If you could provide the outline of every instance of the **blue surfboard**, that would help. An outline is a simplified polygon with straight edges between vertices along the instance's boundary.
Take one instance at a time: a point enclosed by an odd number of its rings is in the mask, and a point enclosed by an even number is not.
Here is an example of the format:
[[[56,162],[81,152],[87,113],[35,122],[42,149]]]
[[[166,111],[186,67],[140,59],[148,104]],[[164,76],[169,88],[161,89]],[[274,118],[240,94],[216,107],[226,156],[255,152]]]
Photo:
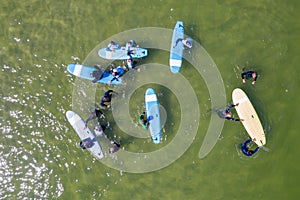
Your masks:
[[[107,50],[107,48],[103,48],[98,51],[98,55],[103,58],[107,59],[120,60],[126,60],[128,57],[127,52],[128,54],[128,50],[132,51],[131,56],[133,59],[145,57],[147,56],[147,49],[140,48],[138,47],[130,47],[130,49],[126,49],[126,47],[120,47],[119,49],[115,49],[114,51]]]
[[[183,50],[184,50],[182,42],[177,42],[178,39],[184,39],[184,29],[183,22],[179,21],[178,20],[174,28],[173,33],[170,51],[170,58],[169,63],[170,65],[170,69],[172,73],[177,73],[180,71],[182,63]]]
[[[81,65],[79,64],[69,64],[67,68],[68,71],[72,74],[78,77],[90,80],[92,81],[94,78],[93,79],[90,75],[93,71],[97,70],[94,67]],[[103,75],[101,79],[96,82],[107,84],[115,84],[115,85],[123,83],[121,78],[116,79],[118,80],[114,80],[110,83],[108,82],[114,78],[114,77],[112,74],[105,71],[103,71]]]
[[[154,143],[156,144],[160,143],[162,135],[161,128],[160,113],[159,106],[157,98],[155,91],[151,88],[149,88],[146,90],[145,97],[146,111],[149,124],[150,133]]]

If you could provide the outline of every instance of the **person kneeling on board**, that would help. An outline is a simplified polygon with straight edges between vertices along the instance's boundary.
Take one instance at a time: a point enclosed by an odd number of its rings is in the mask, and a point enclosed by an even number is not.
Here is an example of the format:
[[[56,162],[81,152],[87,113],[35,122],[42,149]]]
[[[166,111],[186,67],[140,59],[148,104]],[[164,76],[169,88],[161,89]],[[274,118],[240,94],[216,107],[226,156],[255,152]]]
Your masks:
[[[179,40],[178,38],[173,47],[174,49],[180,41],[181,42],[182,42],[184,46],[182,47],[186,50],[193,48],[192,47],[192,40],[190,38],[184,39],[179,38]]]
[[[82,149],[86,149],[92,147],[93,145],[93,143],[88,140],[83,140],[81,141],[80,142],[80,146]]]
[[[94,70],[91,74],[90,72],[90,77],[95,79],[92,80],[93,83],[95,83],[100,80],[103,76],[103,72],[102,71],[98,65],[93,66],[95,67],[95,72]]]
[[[111,41],[108,45],[106,49],[108,51],[110,51],[114,52],[115,50],[120,48],[119,44],[117,42],[113,41]]]
[[[124,70],[123,67],[119,66],[118,67],[113,69],[112,71],[112,75],[115,77],[108,82],[110,83],[115,80],[119,81],[118,80],[118,78],[124,74]]]
[[[128,52],[129,50],[130,52],[131,48],[138,47],[140,46],[136,44],[135,40],[130,40],[126,43],[126,47],[125,47]]]
[[[258,76],[257,74],[258,73],[253,71],[249,71],[247,72],[243,72],[241,75],[243,83],[246,83],[246,79],[251,79],[251,78],[253,79],[252,84],[255,84],[256,81]]]

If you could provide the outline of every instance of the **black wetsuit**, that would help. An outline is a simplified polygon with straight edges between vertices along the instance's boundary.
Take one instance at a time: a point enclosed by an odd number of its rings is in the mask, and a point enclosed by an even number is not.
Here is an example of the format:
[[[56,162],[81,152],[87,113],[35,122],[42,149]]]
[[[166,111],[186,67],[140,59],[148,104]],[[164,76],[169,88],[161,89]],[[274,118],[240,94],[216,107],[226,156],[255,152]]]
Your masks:
[[[111,101],[113,90],[110,90],[106,91],[101,99],[100,104],[102,106],[106,107],[108,106],[104,103],[107,102],[111,102]]]
[[[92,112],[91,116],[85,121],[85,125],[86,127],[89,121],[94,119],[98,117],[98,118],[102,117],[100,116],[104,114],[103,113],[99,108],[97,108],[93,111],[95,112]]]
[[[258,145],[254,150],[249,150],[247,146],[248,142],[249,143],[253,141],[250,139],[246,141],[245,141],[242,146],[241,149],[244,155],[249,156],[251,156],[259,150],[259,149]]]
[[[228,120],[235,121],[240,121],[240,119],[235,118],[231,117],[227,117],[226,114],[224,118]],[[225,114],[230,112],[230,109],[236,106],[233,104],[231,105],[226,107]]]
[[[248,79],[252,78],[252,74],[257,72],[252,71],[249,71],[247,72],[243,72],[241,75],[242,79]],[[257,76],[252,80],[256,81],[257,80]]]
[[[114,141],[113,143],[113,147],[109,149],[109,153],[114,153],[118,151],[120,147],[120,143],[118,143]]]
[[[92,77],[95,78],[91,81],[94,83],[95,83],[102,78],[103,74],[102,70],[97,66],[95,66],[96,70],[92,72]]]

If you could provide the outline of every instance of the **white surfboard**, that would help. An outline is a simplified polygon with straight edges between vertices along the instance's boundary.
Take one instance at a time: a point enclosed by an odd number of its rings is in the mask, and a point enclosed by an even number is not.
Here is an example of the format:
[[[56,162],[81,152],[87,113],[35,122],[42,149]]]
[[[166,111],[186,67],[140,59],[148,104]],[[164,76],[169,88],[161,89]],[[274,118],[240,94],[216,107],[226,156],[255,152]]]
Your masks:
[[[66,116],[69,122],[79,137],[80,137],[81,141],[87,141],[90,143],[89,148],[87,148],[95,158],[100,159],[102,159],[104,156],[102,149],[96,138],[93,133],[88,127],[85,129],[84,130],[85,123],[83,119],[76,113],[73,111],[67,111],[66,114]]]
[[[266,138],[262,125],[256,112],[253,106],[245,92],[239,88],[237,88],[233,90],[232,95],[233,103],[235,104],[239,104],[238,106],[234,106],[240,119],[244,119],[244,121],[242,121],[242,123],[252,140],[260,147],[266,144]]]

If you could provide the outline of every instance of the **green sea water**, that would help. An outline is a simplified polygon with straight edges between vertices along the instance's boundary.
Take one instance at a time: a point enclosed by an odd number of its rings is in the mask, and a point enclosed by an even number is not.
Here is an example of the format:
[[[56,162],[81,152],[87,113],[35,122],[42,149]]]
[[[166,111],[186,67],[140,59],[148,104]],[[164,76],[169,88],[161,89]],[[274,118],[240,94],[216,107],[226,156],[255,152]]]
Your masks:
[[[294,0],[284,1],[221,1],[217,0],[165,1],[98,0],[84,1],[40,1],[36,0],[20,1],[11,1],[3,0],[0,7],[0,50],[1,110],[0,127],[1,131],[0,150],[0,199],[242,199],[297,199],[300,194],[298,190],[298,181],[300,177],[298,149],[299,145],[297,139],[299,127],[298,123],[300,108],[298,104],[300,97],[296,92],[300,85],[298,74],[300,33],[299,14],[300,3]],[[97,84],[92,90],[96,94],[94,99],[90,99],[84,85],[88,83],[75,77],[67,72],[66,68],[69,63],[94,63],[89,54],[102,42],[114,35],[132,29],[150,27],[172,29],[178,19],[185,23],[185,33],[202,45],[213,60],[221,76],[226,93],[224,107],[231,102],[231,94],[234,88],[239,87],[246,91],[257,111],[267,135],[267,150],[262,149],[254,156],[249,158],[242,155],[238,146],[248,138],[243,126],[237,122],[226,121],[215,145],[205,158],[199,159],[199,152],[207,132],[211,118],[215,113],[210,112],[211,106],[210,94],[204,77],[199,74],[192,65],[185,61],[180,72],[189,82],[197,97],[200,112],[197,133],[188,149],[171,164],[158,170],[145,173],[133,173],[114,169],[95,159],[89,153],[78,148],[79,139],[66,119],[65,114],[66,110],[77,109],[85,119],[105,90],[114,87]],[[150,83],[135,90],[130,100],[129,111],[134,122],[143,108],[144,92],[147,87],[152,87],[158,91],[158,97],[167,117],[164,129],[162,144],[154,145],[149,138],[135,138],[122,131],[116,124],[110,111],[105,111],[107,120],[111,121],[111,126],[105,131],[109,139],[121,140],[122,148],[115,156],[121,155],[123,151],[138,152],[148,152],[157,150],[172,143],[180,126],[182,112],[174,91],[162,85]],[[149,57],[139,61],[139,66],[149,63],[158,63],[168,66],[169,53],[163,50],[149,49]],[[243,68],[257,70],[259,77],[256,84],[242,83],[240,75]],[[82,81],[81,93],[87,94],[86,98],[76,98],[75,90]],[[145,39],[136,40],[143,47],[150,36],[145,34]],[[141,66],[141,72],[147,67]],[[107,146],[103,145],[106,152]]]

